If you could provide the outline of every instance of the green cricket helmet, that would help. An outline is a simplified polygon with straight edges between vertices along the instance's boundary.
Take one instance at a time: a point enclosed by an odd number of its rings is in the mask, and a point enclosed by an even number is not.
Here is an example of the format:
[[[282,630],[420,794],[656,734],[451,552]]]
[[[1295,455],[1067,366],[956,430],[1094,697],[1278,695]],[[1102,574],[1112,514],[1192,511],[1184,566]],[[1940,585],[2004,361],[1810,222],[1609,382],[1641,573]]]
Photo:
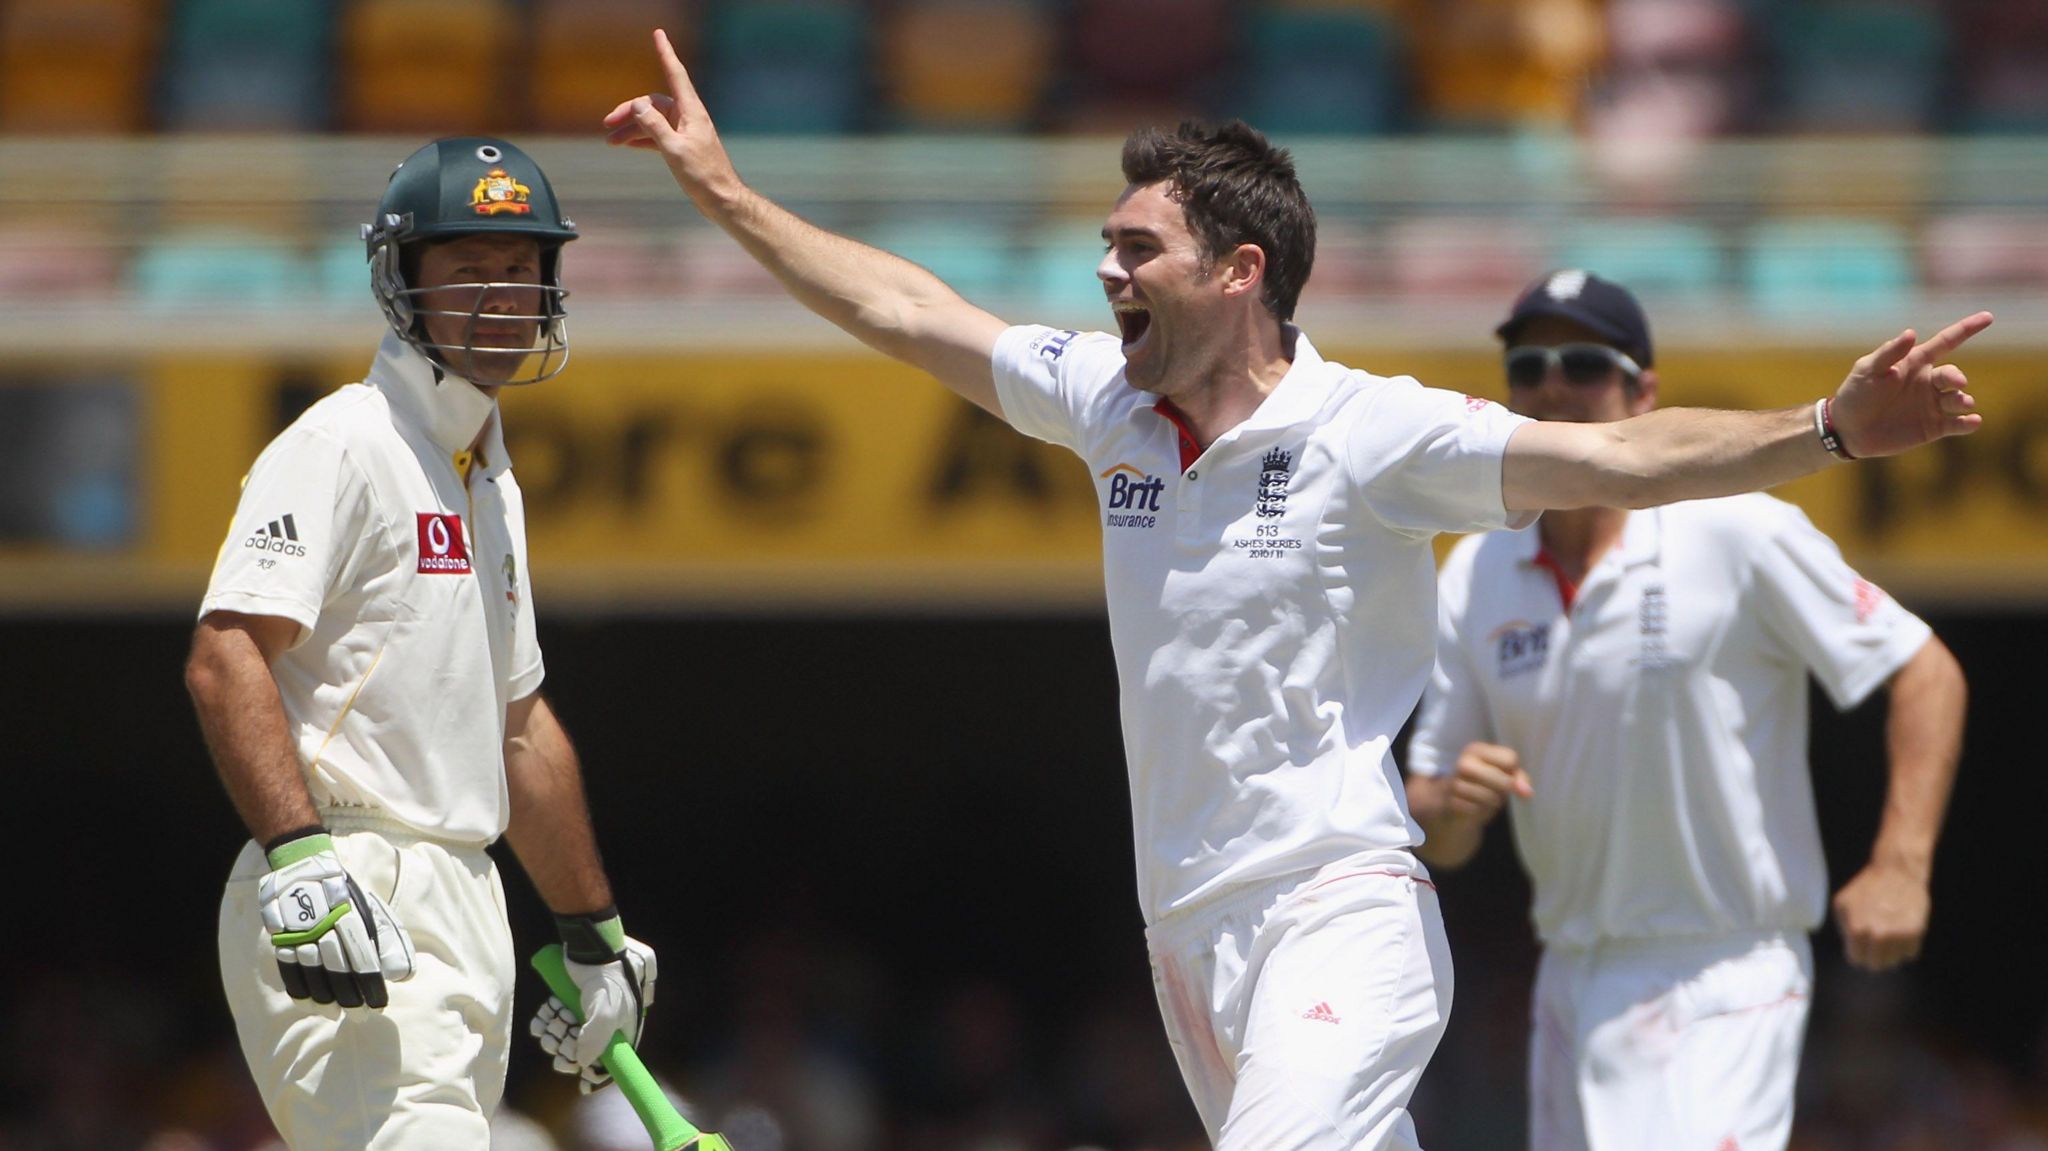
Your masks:
[[[408,282],[408,254],[420,246],[455,237],[482,234],[525,235],[539,240],[541,255],[540,313],[502,318],[539,321],[539,340],[529,354],[541,357],[531,375],[502,382],[524,384],[552,378],[566,365],[569,344],[561,276],[561,247],[578,236],[573,222],[562,215],[552,188],[538,164],[511,143],[486,136],[439,139],[417,151],[394,170],[372,222],[361,227],[370,262],[373,293],[394,331],[411,346],[444,367],[475,360],[474,328],[490,288],[518,287],[531,291],[531,285],[463,284],[437,285],[435,290],[474,288],[475,300],[469,311],[433,311],[434,315],[468,317],[470,326],[462,344],[436,344],[427,336],[418,299],[423,289]]]

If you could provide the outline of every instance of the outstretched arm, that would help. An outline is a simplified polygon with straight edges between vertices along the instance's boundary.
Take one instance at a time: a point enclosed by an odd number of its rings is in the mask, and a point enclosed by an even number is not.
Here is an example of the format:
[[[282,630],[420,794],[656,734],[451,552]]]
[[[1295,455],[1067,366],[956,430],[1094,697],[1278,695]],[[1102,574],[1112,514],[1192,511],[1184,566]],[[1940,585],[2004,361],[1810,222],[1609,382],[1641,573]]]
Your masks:
[[[1814,407],[1760,412],[1670,408],[1611,423],[1587,424],[1539,422],[1520,427],[1510,438],[1503,469],[1503,492],[1508,509],[1524,511],[1600,506],[1637,508],[1769,488],[1820,470],[1833,460],[1816,432]],[[1830,415],[1846,451],[1856,457],[1886,456],[1976,429],[1981,420],[1961,369],[1938,361],[1992,323],[1990,313],[1978,313],[1953,324],[1923,344],[1910,329],[1859,359],[1831,400]]]
[[[1880,826],[1868,864],[1835,895],[1834,910],[1851,964],[1879,972],[1919,956],[1931,909],[1929,887],[1933,856],[1960,757],[1967,697],[1966,681],[1958,663],[1940,640],[1931,637],[1895,675],[1890,686],[1887,721],[1888,790]]]
[[[811,225],[746,186],[737,173],[694,86],[663,31],[656,30],[653,41],[671,92],[638,96],[619,105],[605,118],[609,143],[660,151],[680,187],[704,216],[724,229],[803,305],[880,352],[929,372],[961,396],[1001,416],[990,363],[996,341],[1006,326],[1003,321],[966,301],[932,273],[906,260]]]

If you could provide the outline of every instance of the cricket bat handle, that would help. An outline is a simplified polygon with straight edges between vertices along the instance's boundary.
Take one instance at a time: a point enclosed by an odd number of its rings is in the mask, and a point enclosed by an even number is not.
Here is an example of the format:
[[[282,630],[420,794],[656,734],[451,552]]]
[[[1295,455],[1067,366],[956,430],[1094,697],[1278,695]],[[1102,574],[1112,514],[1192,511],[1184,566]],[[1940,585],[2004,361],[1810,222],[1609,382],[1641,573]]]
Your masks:
[[[602,1062],[652,1138],[656,1151],[681,1151],[687,1147],[699,1151],[730,1151],[722,1136],[702,1133],[677,1112],[622,1032],[615,1032],[604,1052]],[[531,963],[553,993],[581,1020],[580,991],[565,969],[562,945],[550,943],[533,956]]]

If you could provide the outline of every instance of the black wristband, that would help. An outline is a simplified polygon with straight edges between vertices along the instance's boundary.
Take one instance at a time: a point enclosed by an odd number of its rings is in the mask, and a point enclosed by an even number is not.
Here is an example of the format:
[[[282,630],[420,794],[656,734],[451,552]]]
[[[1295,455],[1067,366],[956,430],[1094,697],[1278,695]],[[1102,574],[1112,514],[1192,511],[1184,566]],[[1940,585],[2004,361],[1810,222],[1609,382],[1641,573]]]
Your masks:
[[[608,935],[623,935],[619,927],[619,917],[615,904],[587,914],[555,916],[555,923],[564,944],[564,954],[567,959],[584,964],[598,964],[610,962],[617,958],[621,949]]]
[[[323,825],[315,823],[290,830],[275,837],[263,845],[266,856],[285,844],[314,835],[327,834],[327,829]]]

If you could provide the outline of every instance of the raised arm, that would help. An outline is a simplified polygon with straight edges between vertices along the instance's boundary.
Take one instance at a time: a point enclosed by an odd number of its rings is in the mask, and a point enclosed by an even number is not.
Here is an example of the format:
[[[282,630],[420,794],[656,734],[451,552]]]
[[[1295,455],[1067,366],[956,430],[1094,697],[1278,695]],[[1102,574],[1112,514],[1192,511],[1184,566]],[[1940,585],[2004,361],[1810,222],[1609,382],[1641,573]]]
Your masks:
[[[1522,426],[1510,438],[1503,467],[1503,493],[1508,509],[1526,511],[1601,506],[1638,508],[1769,488],[1820,470],[1835,459],[1819,435],[1815,405],[1771,411],[1719,411],[1679,408],[1660,410],[1617,422],[1589,424],[1540,422]],[[1983,311],[1954,323],[1923,344],[1909,329],[1858,360],[1825,409],[1846,455],[1858,458],[1893,455],[1951,435],[1969,434],[1981,423],[1961,369],[1938,361],[1991,324],[1992,315]]]
[[[609,143],[660,151],[680,187],[704,216],[724,229],[802,304],[876,350],[929,372],[957,394],[1000,416],[990,359],[1005,323],[962,298],[932,273],[904,259],[809,224],[745,185],[737,173],[696,90],[663,31],[656,30],[653,41],[672,92],[639,96],[620,104],[605,119]]]

